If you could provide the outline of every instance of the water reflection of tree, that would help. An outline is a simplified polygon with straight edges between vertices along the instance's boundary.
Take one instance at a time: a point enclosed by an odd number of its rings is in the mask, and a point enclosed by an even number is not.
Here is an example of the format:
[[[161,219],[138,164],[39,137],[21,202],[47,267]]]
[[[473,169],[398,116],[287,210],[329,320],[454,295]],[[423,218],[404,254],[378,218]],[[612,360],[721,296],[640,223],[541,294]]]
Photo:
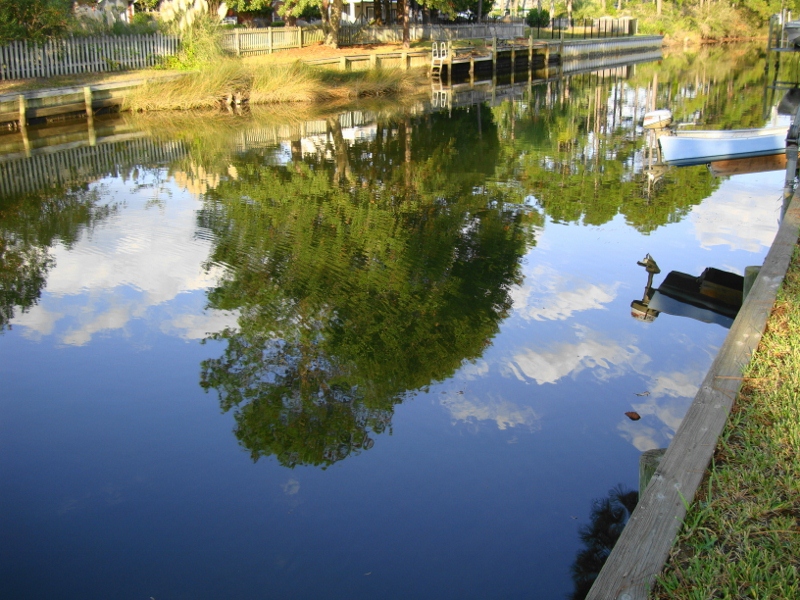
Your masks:
[[[107,217],[112,208],[108,206],[97,207],[98,194],[81,187],[65,189],[60,187],[25,195],[4,198],[0,198],[0,333],[9,326],[17,310],[26,312],[36,304],[46,283],[48,273],[55,263],[50,249],[57,241],[70,248],[79,238],[81,233]]]
[[[571,572],[575,587],[570,597],[573,600],[581,600],[585,598],[623,530],[638,501],[638,491],[626,490],[620,485],[610,490],[607,497],[593,500],[590,520],[590,524],[582,526],[578,532],[585,548],[577,554],[575,561],[571,567]]]
[[[438,115],[380,124],[373,139],[345,145],[334,121],[316,156],[296,154],[286,166],[263,166],[245,157],[234,160],[239,179],[223,181],[208,197],[200,222],[216,236],[212,261],[227,265],[227,277],[208,295],[211,307],[239,311],[238,327],[212,336],[227,343],[223,356],[202,363],[202,386],[218,390],[223,411],[235,409],[236,435],[254,458],[273,455],[284,465],[310,464],[324,467],[372,445],[372,436],[390,427],[394,405],[410,393],[452,375],[464,361],[480,357],[512,305],[508,289],[519,280],[519,259],[532,241],[530,223],[538,223],[538,215],[509,202],[501,190],[486,190],[486,175],[495,169],[497,135],[475,139],[472,115],[469,127],[458,127],[458,113],[455,124]],[[488,117],[482,125],[484,132],[494,127]]]
[[[501,153],[497,179],[519,181],[524,192],[533,195],[549,217],[558,222],[577,222],[593,225],[603,224],[620,215],[636,230],[648,233],[665,224],[681,220],[692,208],[710,195],[721,183],[703,167],[671,169],[654,186],[643,168],[645,139],[635,126],[645,110],[644,99],[652,108],[670,107],[682,119],[697,115],[700,124],[723,128],[763,125],[763,58],[750,51],[733,48],[676,54],[661,62],[638,65],[626,75],[620,71],[610,74],[596,73],[573,76],[560,81],[534,87],[522,102],[506,102],[492,108],[501,140]]]

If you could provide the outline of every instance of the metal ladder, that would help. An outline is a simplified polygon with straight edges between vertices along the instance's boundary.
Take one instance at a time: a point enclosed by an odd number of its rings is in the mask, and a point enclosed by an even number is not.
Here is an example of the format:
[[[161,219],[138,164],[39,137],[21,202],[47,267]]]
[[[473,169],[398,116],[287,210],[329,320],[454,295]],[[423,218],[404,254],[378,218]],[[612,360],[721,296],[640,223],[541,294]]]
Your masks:
[[[432,45],[431,79],[433,83],[441,84],[441,78],[442,68],[448,59],[450,51],[450,43],[443,41],[439,43],[434,41]]]

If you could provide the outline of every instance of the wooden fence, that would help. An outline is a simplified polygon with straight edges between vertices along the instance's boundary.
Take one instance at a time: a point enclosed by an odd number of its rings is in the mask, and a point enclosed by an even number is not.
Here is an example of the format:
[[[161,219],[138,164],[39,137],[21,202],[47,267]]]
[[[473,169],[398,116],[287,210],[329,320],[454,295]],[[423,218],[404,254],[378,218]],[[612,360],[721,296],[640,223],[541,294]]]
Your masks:
[[[320,27],[292,28],[286,27],[268,28],[238,29],[225,33],[221,36],[222,46],[225,50],[239,55],[246,54],[264,54],[283,49],[298,48],[320,42],[324,40],[324,34]]]
[[[0,80],[19,79],[143,68],[154,66],[166,57],[176,54],[179,44],[179,37],[154,34],[148,35],[85,37],[75,37],[50,40],[41,44],[18,41],[0,47]]]
[[[281,49],[299,48],[324,41],[324,33],[319,27],[291,28],[284,27],[268,28],[238,29],[222,34],[222,48],[237,55],[250,54],[267,54]],[[439,40],[448,40],[497,37],[503,39],[510,39],[524,36],[526,26],[516,23],[488,23],[484,24],[450,25],[410,25],[409,30],[410,39],[414,41],[426,39]],[[403,38],[402,26],[373,27],[358,23],[341,23],[339,33],[339,46],[346,46],[368,43],[400,42]]]

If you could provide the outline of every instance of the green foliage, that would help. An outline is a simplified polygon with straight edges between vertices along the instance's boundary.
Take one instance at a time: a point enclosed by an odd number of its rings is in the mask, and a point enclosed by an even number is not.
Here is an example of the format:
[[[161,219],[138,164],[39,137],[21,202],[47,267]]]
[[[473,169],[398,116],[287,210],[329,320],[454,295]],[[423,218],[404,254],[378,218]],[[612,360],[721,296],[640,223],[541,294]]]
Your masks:
[[[550,13],[544,8],[541,9],[533,8],[528,13],[526,17],[526,24],[532,28],[549,26],[550,22]]]
[[[17,0],[0,2],[0,44],[6,43],[16,40],[42,41],[49,38],[61,35],[66,31],[70,22],[72,10],[72,3],[68,0]]]
[[[486,185],[499,151],[489,111],[484,111],[480,137],[472,113],[454,111],[455,126],[444,114],[380,124],[375,139],[346,144],[337,118],[328,121],[331,134],[323,154],[308,156],[293,148],[292,161],[285,166],[264,166],[263,156],[229,157],[237,178],[226,178],[208,195],[199,223],[213,231],[216,245],[210,262],[228,265],[228,274],[209,295],[209,306],[239,312],[238,328],[222,332],[214,338],[228,343],[222,357],[203,362],[202,386],[219,391],[222,410],[235,410],[238,440],[257,457],[273,455],[285,466],[304,464],[325,466],[372,446],[372,437],[390,426],[393,406],[415,391],[450,376],[464,361],[480,357],[511,307],[509,288],[519,281],[519,259],[530,242],[529,222],[539,223],[538,215],[505,202],[502,192],[475,192]]]

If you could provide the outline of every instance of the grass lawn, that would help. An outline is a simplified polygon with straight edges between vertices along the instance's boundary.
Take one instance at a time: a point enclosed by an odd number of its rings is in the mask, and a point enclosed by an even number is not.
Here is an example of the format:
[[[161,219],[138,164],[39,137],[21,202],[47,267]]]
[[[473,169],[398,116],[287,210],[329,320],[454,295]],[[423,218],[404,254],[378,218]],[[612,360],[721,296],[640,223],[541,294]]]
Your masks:
[[[651,594],[652,599],[700,599],[719,598],[800,599],[800,417],[800,247],[796,247],[793,259],[760,345],[744,375],[744,383],[716,449],[712,463],[689,511],[669,559]]]

